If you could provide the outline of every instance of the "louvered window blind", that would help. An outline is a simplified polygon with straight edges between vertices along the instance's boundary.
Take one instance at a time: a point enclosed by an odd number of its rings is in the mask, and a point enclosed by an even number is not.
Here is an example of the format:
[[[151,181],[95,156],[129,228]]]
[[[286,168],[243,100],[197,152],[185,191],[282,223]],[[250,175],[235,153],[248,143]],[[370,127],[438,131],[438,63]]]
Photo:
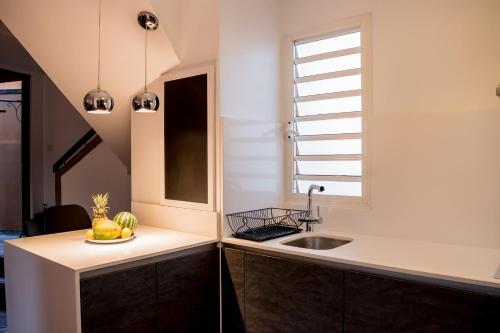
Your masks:
[[[323,195],[354,197],[363,197],[363,117],[362,102],[363,94],[361,29],[351,29],[311,38],[294,41],[294,110],[292,126],[293,132],[293,193],[306,193],[310,184],[320,184],[326,186]]]

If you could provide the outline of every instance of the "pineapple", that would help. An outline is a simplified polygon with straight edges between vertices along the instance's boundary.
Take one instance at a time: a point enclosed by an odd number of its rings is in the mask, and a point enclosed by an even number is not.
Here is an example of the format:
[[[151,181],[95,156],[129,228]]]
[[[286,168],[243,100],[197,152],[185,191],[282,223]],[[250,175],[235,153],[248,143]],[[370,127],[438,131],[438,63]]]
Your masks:
[[[107,192],[106,194],[102,194],[92,195],[92,200],[94,204],[92,208],[93,214],[92,227],[94,227],[99,222],[108,220],[108,218],[107,214],[109,210],[108,203],[109,195]]]

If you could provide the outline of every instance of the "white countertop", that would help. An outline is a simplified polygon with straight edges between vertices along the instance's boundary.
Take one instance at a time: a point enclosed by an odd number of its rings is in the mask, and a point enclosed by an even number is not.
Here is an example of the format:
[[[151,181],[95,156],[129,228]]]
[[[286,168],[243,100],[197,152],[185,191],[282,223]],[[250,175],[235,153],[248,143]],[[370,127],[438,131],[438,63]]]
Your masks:
[[[93,244],[85,241],[85,230],[75,231],[9,240],[4,242],[79,272],[87,271],[145,258],[161,255],[217,242],[217,238],[185,233],[159,228],[140,225],[135,232],[136,238],[127,242],[111,244]]]
[[[256,242],[230,237],[222,239],[224,243],[237,245],[323,260],[402,273],[496,288],[500,288],[500,279],[495,279],[494,277],[500,264],[500,250],[410,240],[341,233],[314,232],[307,234],[303,233],[261,242]],[[282,243],[306,236],[322,236],[353,240],[352,242],[331,250],[318,250],[306,249],[284,245]]]

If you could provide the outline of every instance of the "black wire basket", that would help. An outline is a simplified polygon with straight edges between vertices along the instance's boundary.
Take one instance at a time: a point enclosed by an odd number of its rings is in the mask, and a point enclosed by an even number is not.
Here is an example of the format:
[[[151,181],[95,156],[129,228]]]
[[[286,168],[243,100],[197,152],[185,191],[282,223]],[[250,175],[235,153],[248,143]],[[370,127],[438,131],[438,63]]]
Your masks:
[[[307,211],[303,210],[276,208],[267,208],[236,213],[226,215],[229,225],[233,232],[233,237],[256,241],[263,241],[291,234],[297,233],[301,231],[300,226],[302,223],[298,220],[307,217]]]

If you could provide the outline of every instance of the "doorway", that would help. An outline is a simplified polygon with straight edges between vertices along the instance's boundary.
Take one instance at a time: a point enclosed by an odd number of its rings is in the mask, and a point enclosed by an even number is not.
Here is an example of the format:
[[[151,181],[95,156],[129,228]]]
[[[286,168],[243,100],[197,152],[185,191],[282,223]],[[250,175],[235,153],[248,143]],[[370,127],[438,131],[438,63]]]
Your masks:
[[[0,68],[0,231],[19,231],[26,235],[26,223],[31,217],[30,180],[30,76],[25,74]]]

